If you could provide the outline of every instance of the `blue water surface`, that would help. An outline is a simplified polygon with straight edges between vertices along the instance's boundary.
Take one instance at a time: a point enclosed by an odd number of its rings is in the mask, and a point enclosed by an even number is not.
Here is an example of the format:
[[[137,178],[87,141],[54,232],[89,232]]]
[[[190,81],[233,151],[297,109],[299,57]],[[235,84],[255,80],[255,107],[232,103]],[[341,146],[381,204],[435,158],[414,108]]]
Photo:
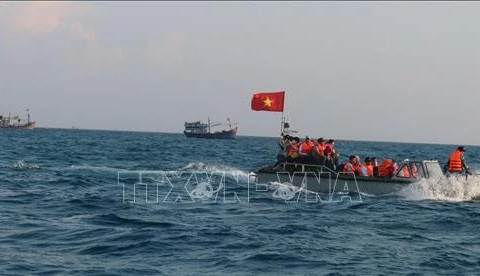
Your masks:
[[[239,137],[235,140],[188,139],[180,134],[82,130],[37,129],[33,131],[4,131],[0,133],[0,268],[2,275],[58,274],[63,275],[263,275],[477,275],[480,268],[480,248],[478,226],[480,222],[480,182],[474,177],[464,187],[465,183],[419,183],[409,191],[387,196],[363,196],[360,201],[326,202],[307,196],[288,201],[273,196],[279,182],[256,187],[248,174],[261,166],[274,163],[278,148],[275,138],[255,137]],[[443,164],[450,153],[457,145],[443,145],[350,141],[337,140],[336,147],[344,158],[350,154],[398,159],[437,159]],[[466,160],[474,170],[480,171],[480,147],[467,146]],[[202,185],[204,193],[193,196],[187,192]],[[453,185],[454,189],[435,189],[443,185]]]

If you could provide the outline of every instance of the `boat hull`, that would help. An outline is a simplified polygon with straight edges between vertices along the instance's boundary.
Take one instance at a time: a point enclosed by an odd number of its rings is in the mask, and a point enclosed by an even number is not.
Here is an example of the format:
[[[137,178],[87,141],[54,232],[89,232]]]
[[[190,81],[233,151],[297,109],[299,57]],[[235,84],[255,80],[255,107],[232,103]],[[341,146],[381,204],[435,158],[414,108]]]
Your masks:
[[[231,131],[227,131],[208,133],[200,133],[184,132],[185,136],[188,138],[198,138],[217,139],[236,139],[236,131],[234,130],[229,130]]]
[[[417,180],[411,180],[391,179],[371,177],[367,178],[363,177],[344,176],[339,174],[333,173],[298,172],[291,173],[289,172],[278,172],[274,173],[260,172],[256,172],[257,182],[262,184],[276,182],[286,184],[291,184],[297,187],[300,187],[313,192],[324,193],[350,192],[374,195],[381,195],[392,194],[398,192]]]
[[[409,161],[410,166],[414,165],[419,167],[417,176],[411,174],[407,177],[402,174],[400,169],[395,175],[388,177],[357,176],[353,174],[345,174],[334,171],[324,166],[293,163],[282,163],[277,166],[265,166],[254,172],[257,184],[265,184],[273,182],[290,184],[310,191],[322,193],[353,192],[374,195],[381,195],[392,194],[400,191],[411,184],[419,181],[423,178],[436,178],[444,175],[437,160],[425,160],[420,162],[416,161]]]
[[[18,125],[4,126],[0,126],[0,129],[35,129],[36,125],[36,122],[30,122],[23,125]]]

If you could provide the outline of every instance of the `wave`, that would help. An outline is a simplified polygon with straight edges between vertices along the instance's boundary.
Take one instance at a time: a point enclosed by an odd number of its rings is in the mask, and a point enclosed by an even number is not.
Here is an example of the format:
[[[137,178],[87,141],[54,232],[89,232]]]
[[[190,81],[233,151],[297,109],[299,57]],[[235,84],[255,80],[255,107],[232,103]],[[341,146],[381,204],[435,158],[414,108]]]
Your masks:
[[[124,169],[117,168],[105,166],[96,166],[78,165],[72,165],[68,167],[67,170],[84,170],[88,171],[105,172],[114,172],[116,173],[120,171],[127,171]]]
[[[443,177],[435,179],[423,179],[406,187],[397,194],[404,197],[409,200],[435,200],[459,202],[464,201],[478,200],[480,197],[480,176],[475,175],[467,177],[458,175],[460,176]]]
[[[18,160],[20,161],[17,161],[8,166],[7,167],[7,168],[20,169],[39,169],[40,167],[36,164],[35,163],[31,164],[27,163],[23,160]]]
[[[298,187],[286,182],[285,183],[275,182],[271,182],[267,184],[272,187],[275,191],[271,194],[273,198],[287,200],[292,200],[295,196],[299,197],[297,196],[301,193],[317,194],[314,192],[306,189],[302,187]]]
[[[207,173],[215,175],[224,175],[234,179],[238,182],[246,183],[250,180],[251,174],[234,167],[226,165],[207,165],[202,162],[192,162],[187,165],[179,169],[178,172],[183,173],[181,172],[198,173]]]

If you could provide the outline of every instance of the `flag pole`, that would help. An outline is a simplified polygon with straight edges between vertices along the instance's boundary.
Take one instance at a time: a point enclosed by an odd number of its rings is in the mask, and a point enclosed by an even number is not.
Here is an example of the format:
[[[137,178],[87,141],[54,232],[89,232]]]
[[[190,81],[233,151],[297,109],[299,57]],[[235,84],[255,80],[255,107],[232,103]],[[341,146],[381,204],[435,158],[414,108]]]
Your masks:
[[[282,116],[280,130],[280,137],[282,137],[284,129],[284,113],[282,110]]]
[[[284,129],[284,105],[283,103],[282,110],[282,116],[281,120],[280,133],[280,137],[282,137]],[[283,102],[285,102],[285,98],[284,96]],[[283,91],[283,92],[285,96],[285,91]]]

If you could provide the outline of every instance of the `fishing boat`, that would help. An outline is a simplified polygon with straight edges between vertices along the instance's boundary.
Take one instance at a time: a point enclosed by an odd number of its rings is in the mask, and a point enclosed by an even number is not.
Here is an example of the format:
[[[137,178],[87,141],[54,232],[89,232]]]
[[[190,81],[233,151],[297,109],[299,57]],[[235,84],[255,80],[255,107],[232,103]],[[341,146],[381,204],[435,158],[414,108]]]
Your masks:
[[[235,139],[239,127],[232,127],[232,125],[229,118],[227,119],[229,128],[228,130],[224,130],[212,132],[211,128],[222,124],[220,123],[211,124],[209,117],[208,122],[204,123],[200,121],[192,122],[185,122],[184,126],[185,128],[184,133],[187,138],[198,138],[221,139]]]
[[[325,166],[295,163],[282,163],[276,166],[265,166],[250,174],[255,178],[257,183],[270,183],[274,182],[293,185],[311,191],[321,193],[330,193],[345,192],[362,193],[372,195],[380,195],[391,194],[399,191],[411,184],[419,181],[423,178],[439,178],[444,176],[438,160],[411,161],[407,160],[402,163],[397,172],[393,175],[388,177],[368,176],[357,176],[353,174],[334,171]]]
[[[22,119],[17,115],[12,117],[9,112],[8,118],[7,116],[0,115],[0,129],[35,129],[36,125],[36,121],[31,121],[30,117],[30,113],[28,113],[28,117],[26,121]],[[27,112],[29,111],[27,108]]]

